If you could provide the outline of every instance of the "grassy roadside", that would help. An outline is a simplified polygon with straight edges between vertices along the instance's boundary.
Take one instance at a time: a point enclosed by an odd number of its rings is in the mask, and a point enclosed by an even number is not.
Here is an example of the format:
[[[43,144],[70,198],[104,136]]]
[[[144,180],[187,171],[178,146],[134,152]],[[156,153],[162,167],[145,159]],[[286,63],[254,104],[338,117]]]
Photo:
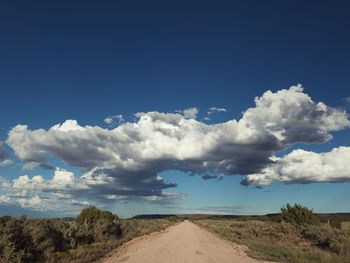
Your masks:
[[[144,220],[140,219],[121,219],[109,212],[100,210],[94,207],[89,207],[82,210],[79,216],[75,220],[53,219],[28,219],[25,217],[15,218],[7,216],[0,217],[0,263],[41,262],[64,263],[68,262],[83,263],[96,261],[110,251],[124,243],[136,237],[156,231],[162,230],[177,222],[177,218]]]
[[[101,242],[97,242],[89,244],[84,244],[74,249],[64,253],[58,253],[59,257],[58,261],[56,260],[51,262],[58,262],[65,263],[72,262],[76,263],[95,262],[97,261],[109,252],[118,247],[124,243],[134,238],[154,232],[166,229],[168,227],[178,222],[177,221],[165,219],[121,219],[120,222],[123,233],[119,238],[112,238]]]
[[[248,255],[255,258],[269,260],[279,262],[304,263],[318,262],[323,263],[346,263],[350,262],[350,230],[333,228],[326,224],[318,225],[308,225],[298,226],[290,223],[252,220],[243,221],[235,220],[193,220],[194,223],[210,231],[227,240],[248,246]]]

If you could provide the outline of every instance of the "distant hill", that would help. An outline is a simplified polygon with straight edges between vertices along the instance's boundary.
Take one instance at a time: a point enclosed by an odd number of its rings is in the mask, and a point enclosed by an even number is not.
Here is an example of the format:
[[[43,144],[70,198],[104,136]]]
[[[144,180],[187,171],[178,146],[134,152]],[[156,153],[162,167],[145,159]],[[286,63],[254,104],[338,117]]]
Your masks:
[[[279,216],[281,214],[277,213],[273,213],[275,214],[257,215],[233,215],[211,214],[143,214],[132,217],[132,219],[163,219],[169,217],[176,217],[180,219],[246,219],[250,218],[261,219],[275,218]],[[329,218],[335,218],[335,217],[340,219],[343,221],[350,221],[350,213],[315,213],[318,215],[326,219]]]
[[[244,217],[248,218],[263,217],[260,215],[249,215],[251,216],[243,215],[225,215],[217,214],[219,215],[213,214],[140,214],[142,215],[137,215],[131,218],[136,219],[161,219],[169,217],[176,217],[180,219],[192,219],[196,218],[209,219],[217,218],[218,219],[225,219],[225,218],[229,219],[233,219],[244,218]]]

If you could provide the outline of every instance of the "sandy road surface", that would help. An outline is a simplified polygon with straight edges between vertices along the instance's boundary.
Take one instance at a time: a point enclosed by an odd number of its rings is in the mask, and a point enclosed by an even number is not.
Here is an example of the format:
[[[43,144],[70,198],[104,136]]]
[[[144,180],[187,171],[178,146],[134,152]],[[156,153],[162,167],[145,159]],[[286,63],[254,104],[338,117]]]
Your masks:
[[[251,263],[264,262],[250,258],[246,255],[242,246],[238,245],[234,245],[222,240],[211,233],[188,221],[170,227],[163,232],[153,234],[135,239],[125,244],[109,255],[100,262],[105,263],[180,263],[224,263],[228,262],[235,263]]]

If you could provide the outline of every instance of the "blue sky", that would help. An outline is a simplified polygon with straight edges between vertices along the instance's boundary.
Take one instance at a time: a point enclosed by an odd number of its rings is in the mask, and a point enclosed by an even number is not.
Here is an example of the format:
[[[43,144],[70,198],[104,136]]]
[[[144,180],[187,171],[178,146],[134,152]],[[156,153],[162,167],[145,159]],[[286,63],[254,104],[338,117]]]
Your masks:
[[[30,178],[38,174],[49,181],[55,171],[38,167],[28,170],[22,166],[31,159],[19,157],[13,146],[7,144],[9,130],[19,124],[28,125],[28,130],[48,129],[69,119],[77,120],[80,126],[96,126],[110,130],[114,128],[104,122],[106,117],[122,114],[126,122],[137,122],[134,113],[155,111],[168,114],[194,107],[200,110],[195,119],[209,126],[243,118],[242,112],[255,106],[254,99],[270,89],[273,93],[300,83],[304,86],[303,94],[308,94],[314,102],[322,101],[330,108],[348,111],[350,54],[350,20],[348,16],[350,5],[347,1],[218,1],[178,1],[171,3],[160,1],[108,1],[103,3],[95,1],[60,1],[55,3],[44,1],[26,2],[20,1],[1,1],[0,6],[0,87],[1,91],[0,116],[0,141],[6,142],[4,148],[13,164],[0,167],[2,181],[10,182],[20,176],[26,175]],[[300,202],[322,212],[349,212],[350,185],[348,180],[333,179],[323,182],[309,180],[307,184],[295,183],[290,184],[277,180],[256,189],[255,185],[244,186],[240,184],[245,175],[225,175],[212,180],[203,180],[199,175],[189,176],[185,166],[176,172],[173,164],[158,172],[166,182],[176,182],[177,187],[166,188],[163,192],[181,194],[178,198],[156,202],[133,197],[106,203],[75,194],[69,201],[97,203],[123,216],[129,216],[140,213],[215,212],[249,214],[275,212],[286,202]],[[328,152],[339,146],[349,147],[350,131],[345,127],[327,130],[333,139],[315,143],[294,143],[272,154],[283,157],[298,148],[319,153]],[[62,210],[48,209],[26,203],[8,202],[4,199],[0,205],[15,215],[19,211],[49,216],[62,214]],[[91,169],[72,164],[72,159],[56,155],[52,151],[47,153],[46,163],[73,173],[77,178]],[[227,111],[210,114],[210,120],[203,120],[210,107],[223,108]],[[51,198],[47,189],[42,193],[36,188],[30,198],[39,195],[42,200]],[[9,196],[9,190],[4,188],[0,192],[4,196]],[[63,211],[67,214],[75,214],[73,210]],[[17,146],[24,142],[16,140]]]

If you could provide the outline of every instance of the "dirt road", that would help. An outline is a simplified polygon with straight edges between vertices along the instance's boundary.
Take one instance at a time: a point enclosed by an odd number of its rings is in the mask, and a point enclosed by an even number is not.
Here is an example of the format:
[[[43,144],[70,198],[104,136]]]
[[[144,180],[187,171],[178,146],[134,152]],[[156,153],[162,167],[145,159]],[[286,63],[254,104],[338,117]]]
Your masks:
[[[264,262],[250,258],[245,254],[243,246],[231,244],[222,240],[213,234],[188,221],[172,226],[163,232],[153,234],[135,239],[125,244],[109,255],[100,262],[105,263],[210,263],[251,263]]]

